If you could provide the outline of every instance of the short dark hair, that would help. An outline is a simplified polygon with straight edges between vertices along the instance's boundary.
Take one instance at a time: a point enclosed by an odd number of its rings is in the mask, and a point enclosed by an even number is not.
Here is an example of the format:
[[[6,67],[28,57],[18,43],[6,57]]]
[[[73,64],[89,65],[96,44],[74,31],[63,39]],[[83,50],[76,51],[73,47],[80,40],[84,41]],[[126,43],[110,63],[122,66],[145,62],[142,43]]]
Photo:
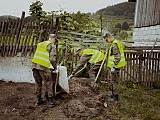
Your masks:
[[[76,55],[83,49],[80,47],[76,49],[75,54]]]

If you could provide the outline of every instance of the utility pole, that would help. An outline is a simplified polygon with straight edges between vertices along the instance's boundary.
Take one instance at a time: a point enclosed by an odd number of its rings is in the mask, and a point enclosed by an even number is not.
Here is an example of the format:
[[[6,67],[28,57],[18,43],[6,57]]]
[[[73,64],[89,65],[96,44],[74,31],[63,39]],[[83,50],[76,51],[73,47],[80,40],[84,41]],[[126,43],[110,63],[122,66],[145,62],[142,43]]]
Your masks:
[[[107,31],[109,31],[108,24],[108,20],[106,20],[106,27]]]
[[[102,29],[103,22],[102,19],[102,13],[99,17],[100,21],[101,31],[101,36],[102,34],[103,27]]]

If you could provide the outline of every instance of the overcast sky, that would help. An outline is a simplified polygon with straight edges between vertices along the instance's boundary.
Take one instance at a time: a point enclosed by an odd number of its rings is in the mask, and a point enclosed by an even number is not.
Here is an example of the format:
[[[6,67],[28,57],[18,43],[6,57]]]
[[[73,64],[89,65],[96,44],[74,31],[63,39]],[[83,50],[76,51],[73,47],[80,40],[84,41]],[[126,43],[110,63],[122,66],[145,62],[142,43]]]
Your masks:
[[[55,11],[58,10],[62,9],[66,11],[71,13],[74,12],[80,11],[84,13],[88,13],[89,12],[94,13],[98,10],[106,7],[109,6],[124,2],[127,2],[127,0],[40,0],[43,4],[43,10],[47,12],[49,12],[55,10]],[[29,7],[32,3],[36,1],[37,0],[0,0],[0,16],[3,15],[11,15],[19,17],[21,16],[22,11],[25,11],[27,17],[29,14]]]

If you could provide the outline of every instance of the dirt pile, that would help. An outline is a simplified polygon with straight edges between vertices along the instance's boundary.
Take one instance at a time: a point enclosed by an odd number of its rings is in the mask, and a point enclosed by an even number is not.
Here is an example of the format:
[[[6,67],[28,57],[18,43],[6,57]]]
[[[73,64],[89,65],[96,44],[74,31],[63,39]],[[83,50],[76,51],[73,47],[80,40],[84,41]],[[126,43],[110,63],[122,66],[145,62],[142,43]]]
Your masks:
[[[99,116],[104,113],[106,109],[103,104],[103,99],[102,95],[94,93],[87,84],[88,79],[80,78],[69,80],[70,92],[68,95],[64,94],[62,95],[57,97],[57,106],[53,108],[48,108],[48,102],[46,102],[40,106],[36,107],[34,106],[36,98],[34,92],[35,94],[35,85],[31,83],[17,83],[0,81],[0,95],[1,93],[0,100],[0,119],[3,120],[5,119],[10,120],[23,120],[21,119],[30,120],[65,120],[69,118],[73,118],[77,120],[84,120],[88,118],[93,118]]]

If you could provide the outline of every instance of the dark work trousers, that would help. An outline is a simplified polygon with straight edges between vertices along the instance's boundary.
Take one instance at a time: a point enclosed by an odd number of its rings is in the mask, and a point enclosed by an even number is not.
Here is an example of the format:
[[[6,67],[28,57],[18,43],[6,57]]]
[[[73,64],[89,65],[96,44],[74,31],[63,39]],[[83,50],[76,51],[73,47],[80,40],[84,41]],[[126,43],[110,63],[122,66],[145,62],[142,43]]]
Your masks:
[[[42,95],[42,80],[44,83],[45,88],[45,92],[49,93],[48,94],[48,97],[52,97],[55,96],[53,88],[55,88],[53,86],[55,82],[55,80],[51,74],[51,72],[52,71],[48,70],[43,71],[45,70],[39,70],[34,68],[32,71],[33,71],[33,75],[36,83],[36,94],[37,96]]]
[[[111,73],[111,86],[112,94],[117,95],[119,94],[119,78],[120,76],[119,75],[120,69],[116,68],[115,70],[116,72],[115,73]]]
[[[94,81],[98,72],[101,65],[101,62],[98,62],[90,66],[89,74],[89,78],[90,77],[92,81]]]

